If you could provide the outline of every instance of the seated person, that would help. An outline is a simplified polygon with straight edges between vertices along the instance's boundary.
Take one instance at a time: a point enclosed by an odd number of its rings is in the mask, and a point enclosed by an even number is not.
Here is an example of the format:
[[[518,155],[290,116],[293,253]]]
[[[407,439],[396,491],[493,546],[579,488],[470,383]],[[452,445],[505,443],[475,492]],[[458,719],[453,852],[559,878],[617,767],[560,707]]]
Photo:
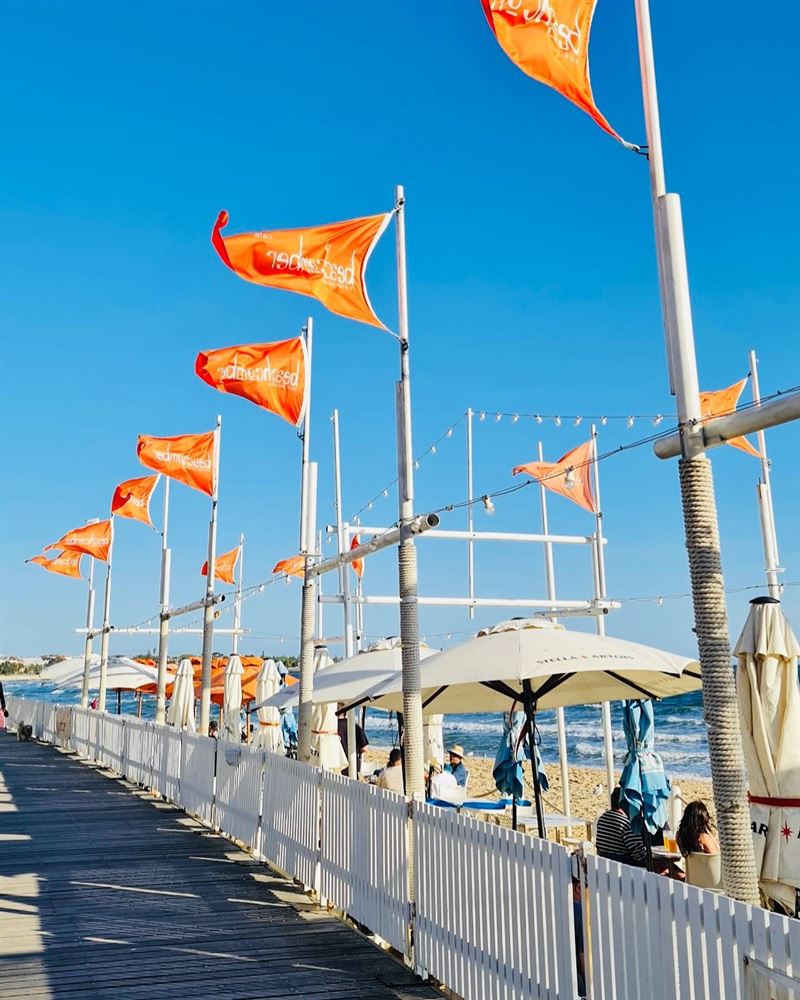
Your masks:
[[[461,745],[456,744],[449,749],[449,770],[455,778],[458,785],[463,788],[466,788],[469,776],[469,770],[463,765],[464,750]]]
[[[296,758],[298,735],[297,722],[290,705],[285,708],[281,709],[280,722],[280,732],[286,756],[288,756]]]
[[[713,825],[707,808],[704,802],[698,800],[689,803],[686,808],[677,831],[676,838],[680,853],[685,857],[691,853],[699,853],[713,855],[721,853],[719,843],[713,832]]]
[[[612,792],[610,808],[601,815],[596,824],[595,845],[599,856],[634,866],[645,867],[647,859],[647,854],[644,842],[640,837],[632,832],[629,818],[621,806],[621,789],[618,785]]]
[[[454,789],[458,787],[457,780],[453,774],[443,770],[441,762],[431,760],[429,768],[428,795],[430,799],[439,799],[443,798],[442,793],[449,789]]]
[[[378,787],[383,788],[404,794],[404,788],[403,774],[401,760],[402,755],[399,748],[393,748],[390,752],[387,764],[380,773],[377,782]]]

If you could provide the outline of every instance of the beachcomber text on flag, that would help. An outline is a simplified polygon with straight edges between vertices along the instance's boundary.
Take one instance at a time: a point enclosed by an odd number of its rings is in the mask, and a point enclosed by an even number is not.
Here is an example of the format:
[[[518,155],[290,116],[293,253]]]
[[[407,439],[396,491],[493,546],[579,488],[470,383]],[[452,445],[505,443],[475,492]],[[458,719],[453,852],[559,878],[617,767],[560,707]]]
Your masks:
[[[115,516],[128,518],[140,521],[153,528],[149,510],[150,499],[159,479],[158,475],[130,479],[119,484],[113,495],[111,505],[111,511]]]
[[[142,464],[203,493],[213,497],[214,487],[214,431],[201,434],[170,437],[154,437],[146,435],[139,435],[137,443],[137,456]]]
[[[245,280],[314,297],[333,313],[385,329],[372,308],[365,283],[366,268],[371,252],[390,220],[391,213],[366,217],[310,228],[253,232],[223,237],[221,231],[228,223],[228,213],[222,210],[213,228],[212,243],[223,262]]]
[[[231,585],[235,584],[235,568],[239,558],[240,552],[240,545],[236,548],[216,557],[215,564],[215,579]],[[206,560],[203,565],[201,571],[201,576],[207,576],[208,572],[208,561]]]
[[[747,380],[742,380],[722,390],[704,392],[700,392],[700,406],[702,419],[706,420],[731,414],[736,410],[737,404]],[[755,457],[761,457],[759,452],[743,435],[726,441],[725,443]]]
[[[588,54],[590,31],[597,0],[481,0],[488,23],[503,51],[526,74],[557,91],[588,114],[606,132],[627,146],[596,106],[591,88]]]
[[[278,561],[273,568],[272,573],[277,574],[282,572],[289,576],[296,576],[302,579],[305,574],[305,560],[303,556],[299,555]]]
[[[56,542],[45,547],[44,552],[54,549],[71,550],[89,555],[101,561],[107,560],[113,537],[113,532],[111,518],[107,520],[91,524],[72,530],[64,535]]]
[[[39,565],[50,572],[81,580],[80,566],[84,553],[80,551],[66,550],[51,559],[43,555],[39,555],[26,561]]]
[[[278,342],[241,345],[200,352],[195,360],[195,373],[207,384],[222,392],[237,395],[279,415],[293,425],[297,425],[304,416],[306,387],[306,352],[304,338],[298,337]]]
[[[526,474],[539,481],[548,489],[571,500],[590,513],[597,513],[591,486],[591,464],[594,444],[590,441],[566,453],[555,463],[537,461],[515,467],[512,471],[512,475]]]

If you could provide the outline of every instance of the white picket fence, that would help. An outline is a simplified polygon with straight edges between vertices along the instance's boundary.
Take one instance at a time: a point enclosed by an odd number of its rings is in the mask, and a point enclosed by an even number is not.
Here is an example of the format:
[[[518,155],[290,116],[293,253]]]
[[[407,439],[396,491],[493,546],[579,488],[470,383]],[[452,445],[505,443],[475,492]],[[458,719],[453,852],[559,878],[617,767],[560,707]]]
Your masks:
[[[172,801],[204,822],[250,847],[252,852],[311,889],[394,947],[416,968],[465,998],[573,1000],[580,995],[575,951],[581,951],[588,1000],[706,1000],[800,1000],[800,922],[662,877],[594,857],[571,857],[563,847],[428,805],[259,750],[135,719],[11,696],[8,700],[11,724],[29,723],[37,737],[61,745]]]

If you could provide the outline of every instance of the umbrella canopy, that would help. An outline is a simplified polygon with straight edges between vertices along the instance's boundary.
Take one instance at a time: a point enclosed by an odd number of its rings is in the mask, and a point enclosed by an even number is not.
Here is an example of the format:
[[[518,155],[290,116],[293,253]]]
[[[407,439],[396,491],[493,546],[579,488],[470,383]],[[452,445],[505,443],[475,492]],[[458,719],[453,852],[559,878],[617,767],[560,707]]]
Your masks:
[[[497,789],[502,794],[518,799],[524,798],[524,784],[523,761],[530,758],[530,750],[525,738],[525,725],[526,719],[524,711],[512,711],[503,715],[503,734],[496,754],[493,775]],[[539,783],[541,791],[548,791],[549,783],[538,746],[536,745],[536,764],[539,777]]]
[[[423,737],[424,761],[433,761],[444,762],[443,722],[444,716],[440,714],[423,715]]]
[[[157,669],[123,656],[109,657],[106,673],[106,681],[108,690],[138,690],[157,681]],[[80,669],[61,678],[58,682],[58,689],[81,688],[83,683],[83,664],[81,660]],[[90,689],[98,689],[100,678],[100,662],[90,668],[89,685]]]
[[[194,702],[193,671],[191,661],[184,657],[180,664],[172,686],[172,692],[166,718],[167,723],[181,729],[195,730],[194,717]]]
[[[326,770],[339,771],[348,768],[348,761],[338,734],[337,703],[333,701],[328,703],[314,704],[311,716],[311,737],[310,762]],[[315,686],[319,674],[331,669],[333,663],[326,646],[320,646],[315,649],[314,659],[315,677]]]
[[[232,655],[225,670],[224,683],[223,718],[221,738],[238,743],[241,739],[241,730],[240,711],[242,703],[242,681],[243,669],[239,655]]]
[[[688,658],[613,637],[570,631],[539,619],[516,619],[479,632],[475,639],[431,657],[420,664],[423,709],[448,713],[507,711],[511,702],[531,699],[537,710],[625,699],[634,696],[662,698],[701,688],[699,663]],[[402,711],[402,680],[399,674],[367,690],[359,701],[388,709]]]
[[[38,676],[38,681],[57,683],[80,671],[82,676],[84,665],[84,657],[70,657],[46,667]],[[90,667],[99,667],[100,661],[100,654],[91,653]]]
[[[665,773],[661,757],[654,751],[654,719],[652,702],[648,700],[628,700],[623,703],[623,726],[627,743],[627,754],[620,779],[621,795],[621,804],[628,814],[633,832],[641,835],[643,823],[651,835],[667,823],[667,804],[670,792],[670,782]]]
[[[762,891],[795,913],[796,889],[800,887],[800,702],[797,667],[800,645],[777,601],[770,598],[758,598],[751,602],[751,609],[734,650],[738,659],[737,690],[745,759],[748,773],[755,858]]]
[[[274,707],[261,705],[257,710],[258,726],[253,742],[253,746],[273,752],[284,753],[284,748],[281,727],[280,710]],[[258,675],[255,693],[256,701],[260,703],[264,702],[271,698],[281,687],[281,680],[275,660],[269,659],[264,661]]]

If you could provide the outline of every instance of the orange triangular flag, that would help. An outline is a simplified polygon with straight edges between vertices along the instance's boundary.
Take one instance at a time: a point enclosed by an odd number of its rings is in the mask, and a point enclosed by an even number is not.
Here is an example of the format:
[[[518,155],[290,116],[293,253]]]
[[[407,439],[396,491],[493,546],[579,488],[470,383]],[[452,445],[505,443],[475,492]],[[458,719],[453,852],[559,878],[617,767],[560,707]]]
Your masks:
[[[215,579],[232,585],[236,583],[234,574],[236,565],[238,561],[240,553],[240,545],[226,553],[217,556],[215,562]],[[201,571],[201,576],[207,576],[208,572],[208,561],[206,560],[203,565]]]
[[[142,464],[203,493],[213,497],[214,487],[214,441],[215,435],[213,431],[205,433],[162,438],[139,434],[137,445],[137,456]]]
[[[282,572],[289,576],[296,576],[303,579],[305,575],[305,560],[303,556],[298,555],[278,561],[273,568],[272,573],[277,574]]]
[[[150,499],[159,479],[158,474],[129,480],[118,485],[112,498],[111,513],[117,516],[138,520],[153,528],[149,512],[149,505]]]
[[[45,555],[39,555],[26,561],[39,565],[48,571],[76,579],[81,579],[80,566],[84,553],[76,550],[65,550],[50,560]]]
[[[544,487],[569,499],[591,513],[597,513],[591,486],[591,466],[593,447],[593,442],[589,441],[567,453],[555,463],[543,462],[533,462],[515,467],[512,471],[513,475],[524,473],[541,482]]]
[[[297,425],[304,415],[306,388],[306,352],[304,339],[300,337],[278,342],[241,345],[198,353],[195,363],[195,373],[208,384],[222,392],[240,396],[282,417],[293,425]]]
[[[746,383],[746,378],[722,390],[700,392],[700,401],[701,417],[706,420],[730,414],[735,412],[737,404]],[[739,449],[755,457],[762,457],[756,448],[742,435],[724,442],[733,447]]]
[[[351,564],[353,570],[360,579],[363,577],[363,559],[354,559]],[[358,547],[360,543],[358,535],[354,535],[351,544],[351,550]]]
[[[87,525],[69,532],[63,536],[56,542],[45,547],[44,552],[54,549],[71,550],[87,554],[101,561],[107,560],[113,537],[112,519]]]
[[[228,224],[228,212],[221,211],[212,231],[212,243],[223,262],[243,279],[259,284],[291,291],[316,298],[333,313],[385,329],[373,311],[368,295],[365,280],[366,268],[371,252],[388,224],[392,213],[370,216],[316,227],[264,232],[253,232],[223,237],[220,231]]]

